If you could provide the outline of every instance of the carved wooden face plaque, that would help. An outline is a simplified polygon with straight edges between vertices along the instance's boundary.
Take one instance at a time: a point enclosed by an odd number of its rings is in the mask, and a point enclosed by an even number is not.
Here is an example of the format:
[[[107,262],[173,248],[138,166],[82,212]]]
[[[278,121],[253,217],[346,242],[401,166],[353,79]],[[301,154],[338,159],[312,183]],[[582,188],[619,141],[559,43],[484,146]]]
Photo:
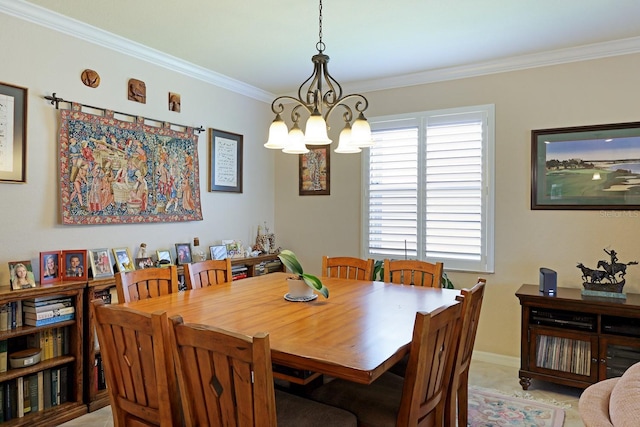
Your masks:
[[[128,99],[133,101],[138,102],[145,104],[146,102],[146,86],[144,82],[136,79],[130,79],[128,85]]]
[[[100,82],[100,78],[99,74],[95,71],[90,69],[86,69],[82,72],[81,77],[81,79],[84,85],[85,85],[92,88],[96,88],[99,86]]]

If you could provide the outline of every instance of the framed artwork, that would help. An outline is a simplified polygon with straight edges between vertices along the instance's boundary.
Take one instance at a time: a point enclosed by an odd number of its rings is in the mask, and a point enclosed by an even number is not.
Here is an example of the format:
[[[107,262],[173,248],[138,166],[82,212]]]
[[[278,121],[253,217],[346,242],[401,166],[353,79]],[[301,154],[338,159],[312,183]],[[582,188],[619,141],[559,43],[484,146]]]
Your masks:
[[[191,247],[190,243],[176,243],[175,245],[177,257],[177,265],[187,264],[192,262],[192,256]]]
[[[23,261],[17,261],[9,262],[11,289],[16,290],[37,287],[30,259]]]
[[[136,269],[143,269],[155,267],[153,261],[151,257],[143,257],[141,258],[135,258],[135,263]]]
[[[330,146],[308,146],[309,153],[299,155],[299,195],[330,195]]]
[[[536,130],[532,131],[531,209],[596,210],[640,210],[640,122]]]
[[[209,192],[217,191],[242,193],[243,159],[243,136],[238,134],[231,133],[214,129],[210,129],[209,166]]]
[[[88,276],[87,265],[87,250],[64,250],[62,252],[61,259],[64,264],[64,267],[62,275],[62,280],[75,280],[79,281],[83,280],[87,280]]]
[[[26,183],[26,142],[28,89],[22,87],[0,83],[0,182],[17,183]]]
[[[99,248],[97,249],[90,249],[89,254],[90,262],[93,278],[109,277],[113,276],[113,263],[110,256],[108,248]]]
[[[226,245],[215,245],[209,247],[210,251],[210,255],[212,260],[221,260],[227,258],[227,250]]]
[[[61,251],[51,251],[49,252],[40,252],[40,283],[43,284],[58,282],[62,280],[61,267]]]
[[[171,255],[169,250],[167,249],[162,249],[156,251],[157,256],[159,265],[163,266],[167,265],[172,265]]]
[[[127,272],[135,270],[133,259],[128,248],[113,248],[113,253],[118,272]]]

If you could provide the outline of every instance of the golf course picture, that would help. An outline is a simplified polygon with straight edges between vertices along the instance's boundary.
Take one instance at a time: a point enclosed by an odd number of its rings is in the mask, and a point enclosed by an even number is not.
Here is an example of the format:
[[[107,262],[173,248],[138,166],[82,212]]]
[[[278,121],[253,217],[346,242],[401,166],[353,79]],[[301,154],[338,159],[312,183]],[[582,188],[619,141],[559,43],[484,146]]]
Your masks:
[[[626,125],[603,125],[587,130],[571,131],[571,128],[532,132],[533,154],[534,158],[532,174],[532,209],[640,209],[640,123],[636,123],[636,127]],[[606,126],[625,126],[618,129],[601,129]]]

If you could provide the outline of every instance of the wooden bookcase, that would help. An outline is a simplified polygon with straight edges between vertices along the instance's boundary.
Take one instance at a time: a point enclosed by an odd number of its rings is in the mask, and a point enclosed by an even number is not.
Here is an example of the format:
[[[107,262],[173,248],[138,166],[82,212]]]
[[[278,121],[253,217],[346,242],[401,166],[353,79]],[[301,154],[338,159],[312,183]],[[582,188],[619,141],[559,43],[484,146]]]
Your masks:
[[[238,258],[232,258],[231,261],[232,267],[237,266],[243,266],[247,267],[247,277],[252,277],[275,272],[285,272],[285,266],[281,263],[278,265],[273,266],[273,269],[269,269],[268,265],[270,264],[280,262],[277,254],[266,254],[254,257]]]
[[[519,374],[521,387],[526,391],[534,378],[550,382],[583,388],[608,378],[619,376],[630,366],[640,360],[640,294],[626,294],[626,299],[605,298],[582,296],[580,289],[558,288],[556,297],[540,295],[539,285],[523,285],[516,293],[521,305],[521,367]]]
[[[87,282],[65,282],[21,290],[11,290],[8,286],[0,288],[0,306],[38,297],[54,296],[71,297],[75,308],[75,314],[74,319],[36,327],[32,326],[17,326],[11,329],[0,331],[0,340],[7,340],[9,351],[18,350],[25,345],[29,336],[57,328],[65,328],[65,344],[68,348],[67,354],[58,355],[27,367],[11,369],[8,361],[8,371],[0,373],[0,385],[3,387],[10,382],[23,380],[34,374],[57,371],[62,367],[67,373],[64,379],[67,384],[66,402],[49,408],[25,414],[21,418],[16,418],[0,423],[3,426],[46,426],[57,425],[87,413],[87,407],[83,398],[83,351],[82,347],[83,337],[83,317],[85,312],[84,297],[84,289]]]

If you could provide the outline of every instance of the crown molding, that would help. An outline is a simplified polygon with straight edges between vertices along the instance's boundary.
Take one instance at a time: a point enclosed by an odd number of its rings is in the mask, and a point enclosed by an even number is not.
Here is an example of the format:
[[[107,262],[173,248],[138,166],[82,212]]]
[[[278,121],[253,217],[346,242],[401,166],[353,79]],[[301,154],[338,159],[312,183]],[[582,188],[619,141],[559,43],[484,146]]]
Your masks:
[[[202,67],[97,28],[87,24],[21,0],[0,0],[0,11],[7,14],[130,56],[260,101],[270,103],[277,95]],[[479,63],[390,77],[350,82],[349,86],[351,91],[362,93],[473,77],[562,64],[637,53],[640,53],[640,37],[618,40],[501,59]]]
[[[0,12],[4,13],[83,40],[153,64],[231,91],[264,102],[271,102],[275,95],[240,81],[204,68],[133,41],[124,38],[71,18],[21,0],[0,0]]]

